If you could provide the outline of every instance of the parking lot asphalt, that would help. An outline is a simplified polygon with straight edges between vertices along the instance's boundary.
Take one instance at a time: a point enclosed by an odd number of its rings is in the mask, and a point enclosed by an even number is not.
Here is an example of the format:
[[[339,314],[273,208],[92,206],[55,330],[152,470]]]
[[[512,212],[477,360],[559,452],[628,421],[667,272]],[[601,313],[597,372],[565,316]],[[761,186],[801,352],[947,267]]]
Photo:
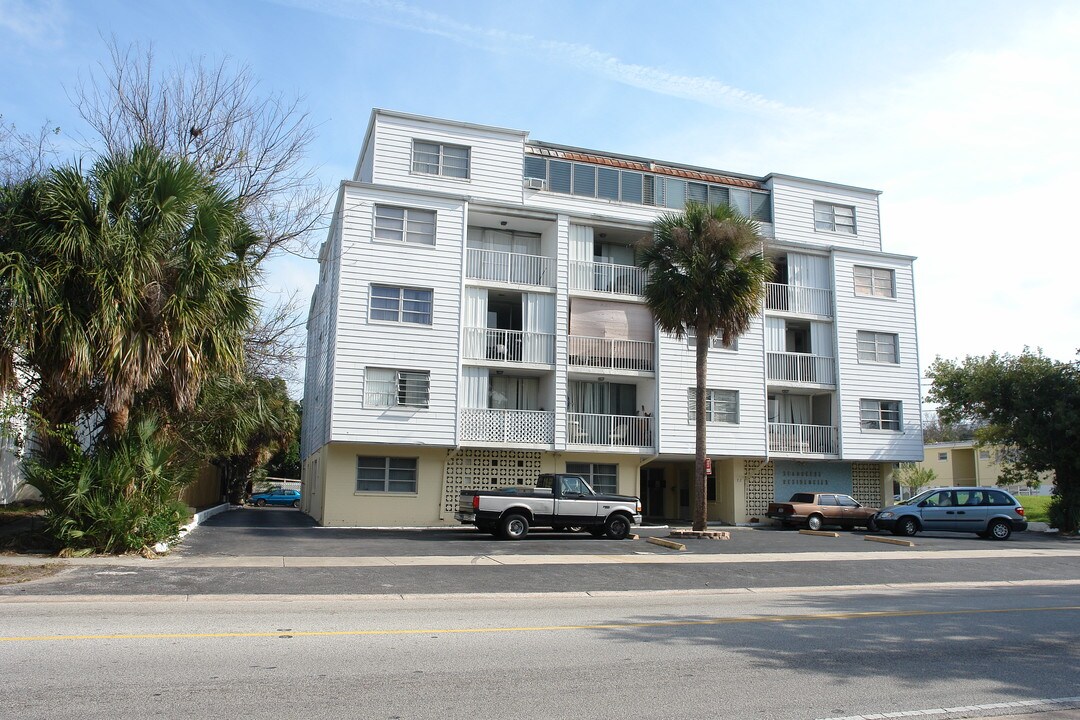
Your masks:
[[[617,541],[594,538],[586,533],[560,533],[545,529],[534,529],[521,541],[503,541],[469,527],[398,529],[330,528],[317,526],[309,516],[290,508],[246,508],[218,514],[190,533],[172,553],[178,558],[270,557],[386,557],[540,555],[632,555],[647,550],[654,553],[660,549],[640,541]],[[914,548],[865,541],[868,535],[892,538],[892,534],[838,530],[838,538],[806,535],[789,529],[732,527],[729,540],[679,539],[691,554],[846,553],[921,551],[970,551],[1008,549],[1038,550],[1065,547],[1080,549],[1080,543],[1064,541],[1051,534],[1033,532],[1015,533],[1010,540],[1002,542],[982,539],[970,533],[921,533],[913,538]],[[633,531],[642,537],[667,535],[667,527],[644,526]]]
[[[48,598],[126,597],[129,601],[202,597],[252,598],[282,596],[430,595],[434,594],[755,591],[784,588],[896,587],[917,584],[996,583],[1015,586],[1015,592],[1028,592],[1029,583],[1080,583],[1080,543],[1040,533],[1016,533],[1010,541],[996,542],[962,534],[938,533],[916,535],[913,548],[866,541],[865,531],[841,531],[833,538],[762,528],[731,528],[731,540],[684,540],[686,551],[669,550],[641,539],[617,541],[538,529],[519,542],[502,541],[470,528],[384,529],[321,528],[297,509],[247,508],[221,513],[194,530],[166,557],[150,561],[138,556],[82,558],[54,561],[64,566],[54,577],[0,588],[0,603]],[[639,534],[668,535],[667,528],[642,527]],[[0,558],[0,563],[34,561],[10,556]]]

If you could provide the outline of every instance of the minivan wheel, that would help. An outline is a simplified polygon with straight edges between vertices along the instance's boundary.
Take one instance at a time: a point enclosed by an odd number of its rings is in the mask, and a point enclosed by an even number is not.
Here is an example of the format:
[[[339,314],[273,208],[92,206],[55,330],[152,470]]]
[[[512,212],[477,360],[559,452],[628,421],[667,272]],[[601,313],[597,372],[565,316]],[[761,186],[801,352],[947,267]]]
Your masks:
[[[1005,540],[1009,538],[1012,532],[1010,524],[1002,520],[992,521],[988,529],[991,538],[995,540]]]
[[[900,520],[897,525],[897,530],[896,534],[910,537],[916,535],[919,530],[918,522],[912,517],[905,517]]]
[[[823,525],[823,519],[821,515],[813,514],[808,519],[808,526],[810,530],[817,531],[821,529]]]

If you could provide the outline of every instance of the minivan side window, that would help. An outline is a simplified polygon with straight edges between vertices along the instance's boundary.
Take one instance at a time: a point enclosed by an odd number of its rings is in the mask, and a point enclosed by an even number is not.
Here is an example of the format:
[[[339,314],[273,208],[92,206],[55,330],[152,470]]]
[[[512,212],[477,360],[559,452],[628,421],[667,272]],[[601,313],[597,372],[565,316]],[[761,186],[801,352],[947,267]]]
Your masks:
[[[1005,493],[998,491],[989,491],[988,494],[990,497],[990,505],[999,506],[1014,505],[1013,501]]]

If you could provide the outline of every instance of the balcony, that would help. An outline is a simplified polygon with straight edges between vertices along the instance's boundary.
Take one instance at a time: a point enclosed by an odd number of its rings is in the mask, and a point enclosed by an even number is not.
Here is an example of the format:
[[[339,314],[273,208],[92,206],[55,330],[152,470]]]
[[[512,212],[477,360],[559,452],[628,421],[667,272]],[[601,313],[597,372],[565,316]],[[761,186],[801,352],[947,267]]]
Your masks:
[[[643,293],[647,275],[645,271],[634,266],[609,263],[601,263],[585,261],[570,261],[570,289],[640,297]]]
[[[529,410],[467,408],[460,410],[460,438],[462,442],[535,445],[553,445],[554,439],[555,413],[550,411],[533,411]]]
[[[794,383],[805,383],[821,385],[835,385],[835,362],[834,358],[824,356],[800,353],[775,352],[769,351],[767,355],[767,374],[769,381],[776,381]]]
[[[832,290],[775,283],[768,283],[766,289],[766,309],[771,310],[827,317],[832,317],[833,313],[832,304]]]
[[[551,334],[487,328],[468,328],[464,328],[464,358],[476,360],[492,360],[515,363],[554,364],[554,346],[555,336]]]
[[[653,426],[654,418],[646,416],[607,415],[583,413],[568,413],[567,443],[571,445],[593,445],[619,447],[648,448],[653,446]]]
[[[835,455],[839,453],[837,428],[828,426],[776,423],[768,423],[769,453],[800,455]]]
[[[555,287],[555,277],[552,258],[542,256],[508,252],[467,248],[466,277],[470,279],[546,287]]]
[[[573,367],[584,367],[600,369],[619,369],[652,371],[654,364],[654,342],[569,335],[568,349],[569,365]]]

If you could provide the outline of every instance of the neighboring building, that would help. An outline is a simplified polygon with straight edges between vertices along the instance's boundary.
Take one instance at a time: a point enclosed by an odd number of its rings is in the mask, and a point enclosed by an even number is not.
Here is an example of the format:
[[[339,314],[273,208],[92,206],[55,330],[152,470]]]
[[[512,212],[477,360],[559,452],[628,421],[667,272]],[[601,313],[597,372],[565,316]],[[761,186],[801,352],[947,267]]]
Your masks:
[[[320,250],[320,278],[310,307],[302,444],[305,510],[324,525],[451,524],[460,489],[530,482],[540,472],[580,472],[599,488],[641,495],[647,517],[689,518],[694,449],[690,396],[694,383],[694,340],[659,334],[640,294],[647,278],[634,264],[634,246],[662,213],[680,210],[688,199],[730,204],[759,221],[776,272],[760,317],[732,348],[714,347],[709,362],[710,519],[736,523],[763,517],[768,502],[802,490],[834,489],[875,505],[890,497],[892,464],[923,457],[912,258],[881,251],[877,191],[774,174],[755,177],[530,141],[525,132],[374,110],[353,179],[342,183],[327,240]]]
[[[921,467],[929,468],[935,472],[936,478],[931,484],[935,486],[996,486],[1002,469],[998,447],[976,446],[974,440],[925,444],[923,460],[917,464]],[[1042,484],[1037,492],[1048,495],[1052,488],[1054,477],[1052,471],[1041,475]],[[1021,490],[1021,486],[1013,485],[1009,487],[1016,491]]]

